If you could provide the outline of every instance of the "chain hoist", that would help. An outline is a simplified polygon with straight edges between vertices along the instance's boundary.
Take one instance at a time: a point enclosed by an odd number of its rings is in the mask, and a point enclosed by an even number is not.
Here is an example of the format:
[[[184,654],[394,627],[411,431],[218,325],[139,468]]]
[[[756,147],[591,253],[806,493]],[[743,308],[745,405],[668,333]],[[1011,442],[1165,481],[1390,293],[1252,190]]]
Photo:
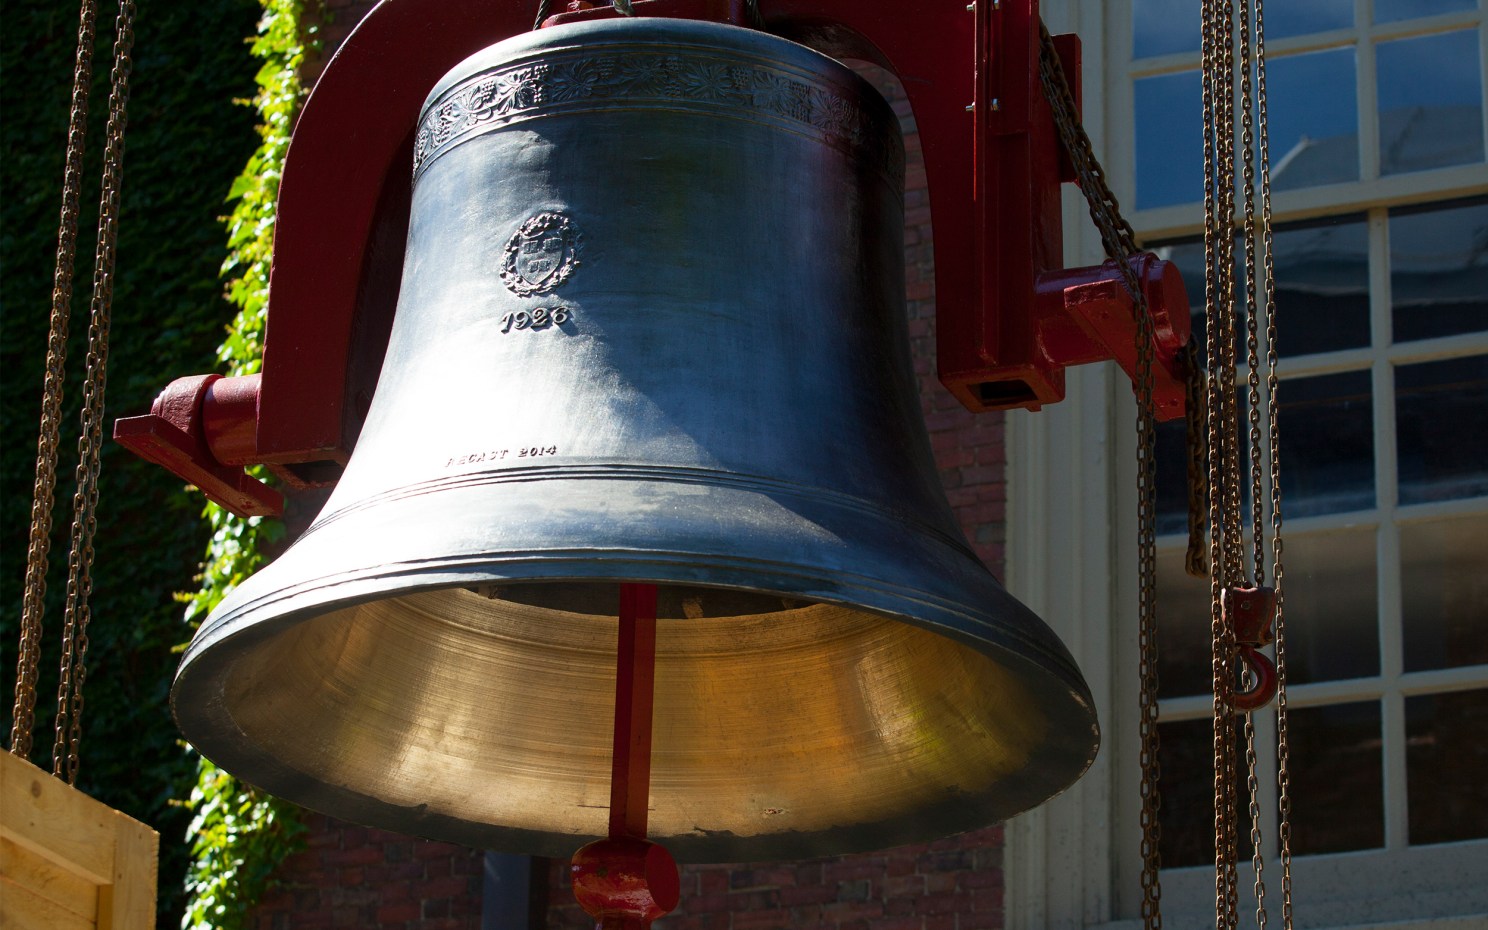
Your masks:
[[[1243,764],[1257,926],[1264,928],[1268,921],[1254,712],[1277,700],[1280,859],[1283,877],[1283,927],[1291,928],[1290,810],[1281,583],[1281,493],[1279,483],[1275,301],[1262,0],[1204,0],[1202,36],[1205,183],[1206,405],[1208,560],[1211,599],[1216,927],[1235,928],[1239,921],[1239,781]],[[1243,280],[1236,280],[1236,225],[1242,246]],[[1191,494],[1191,506],[1203,507],[1205,494]],[[1266,565],[1268,528],[1271,554],[1270,585]],[[1275,663],[1262,649],[1274,645]],[[1190,553],[1190,572],[1200,566]],[[1237,760],[1236,739],[1244,745]]]
[[[1205,183],[1205,286],[1208,329],[1204,346],[1192,346],[1184,359],[1190,376],[1187,400],[1190,543],[1184,565],[1190,574],[1209,577],[1211,592],[1216,927],[1235,928],[1239,918],[1237,737],[1243,736],[1257,923],[1267,925],[1255,727],[1251,714],[1278,696],[1280,824],[1284,927],[1291,928],[1290,815],[1285,712],[1285,654],[1281,620],[1281,518],[1276,403],[1277,365],[1262,0],[1204,0],[1202,37]],[[1147,928],[1161,927],[1158,798],[1157,653],[1155,603],[1154,435],[1151,399],[1151,320],[1135,276],[1126,262],[1138,247],[1095,158],[1046,30],[1039,72],[1060,133],[1108,255],[1120,261],[1138,318],[1137,451],[1139,562],[1139,729],[1141,746],[1142,918]],[[1240,411],[1235,229],[1237,140],[1241,149],[1244,253],[1246,434],[1237,431]],[[1249,474],[1251,549],[1247,559],[1241,474]],[[1270,489],[1271,586],[1265,585],[1266,486]],[[1240,71],[1240,139],[1235,138],[1236,70]],[[1237,662],[1244,672],[1238,687],[1233,675]],[[1274,644],[1275,664],[1261,649]]]

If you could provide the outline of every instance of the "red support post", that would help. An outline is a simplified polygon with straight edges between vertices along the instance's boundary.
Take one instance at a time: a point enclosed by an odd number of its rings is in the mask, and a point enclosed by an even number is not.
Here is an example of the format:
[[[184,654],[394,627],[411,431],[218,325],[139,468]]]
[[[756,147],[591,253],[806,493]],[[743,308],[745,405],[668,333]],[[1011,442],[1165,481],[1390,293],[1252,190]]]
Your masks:
[[[656,644],[656,614],[657,590],[654,584],[620,584],[619,634],[613,746],[609,834],[611,838],[630,837],[643,839],[646,834],[649,792]]]
[[[664,848],[645,839],[648,808],[656,646],[656,585],[644,583],[621,583],[620,597],[609,838],[584,846],[574,855],[570,867],[574,896],[586,912],[597,919],[597,930],[647,930],[654,921],[676,907],[680,899],[680,879],[676,863]]]

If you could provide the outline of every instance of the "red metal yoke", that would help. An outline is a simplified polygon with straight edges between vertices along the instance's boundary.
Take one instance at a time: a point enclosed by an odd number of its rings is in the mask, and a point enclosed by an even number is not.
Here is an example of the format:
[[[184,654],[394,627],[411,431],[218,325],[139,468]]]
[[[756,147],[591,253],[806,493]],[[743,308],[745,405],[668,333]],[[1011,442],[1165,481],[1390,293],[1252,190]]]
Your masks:
[[[531,28],[530,4],[484,0],[384,0],[365,18],[330,61],[299,117],[286,162],[279,199],[262,375],[236,379],[195,376],[169,385],[149,415],[117,421],[116,439],[200,487],[214,500],[240,514],[273,514],[283,507],[277,494],[241,472],[245,464],[266,464],[295,485],[332,484],[356,443],[378,376],[396,304],[411,194],[410,166],[418,111],[428,90],[454,65],[482,48]],[[1039,24],[1037,0],[920,4],[874,0],[762,0],[767,29],[842,59],[871,62],[894,73],[905,88],[921,138],[933,222],[939,376],[969,410],[1035,408],[1063,399],[1065,367],[1113,358],[1131,375],[1137,358],[1132,304],[1114,264],[1066,270],[1062,256],[1061,184],[1073,180],[1038,80]],[[1154,320],[1154,396],[1159,420],[1183,413],[1183,376],[1176,357],[1189,338],[1188,303],[1176,269],[1150,255],[1135,261]],[[743,0],[636,0],[634,13],[745,24]],[[1078,95],[1079,43],[1075,36],[1059,36],[1055,44]],[[610,7],[577,3],[545,24],[616,15]]]

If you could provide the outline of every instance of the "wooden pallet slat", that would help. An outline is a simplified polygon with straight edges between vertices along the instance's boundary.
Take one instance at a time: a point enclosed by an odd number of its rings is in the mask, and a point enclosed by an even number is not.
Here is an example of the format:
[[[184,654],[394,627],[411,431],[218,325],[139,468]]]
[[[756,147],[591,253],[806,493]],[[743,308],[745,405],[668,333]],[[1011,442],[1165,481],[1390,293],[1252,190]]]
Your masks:
[[[154,925],[158,850],[158,835],[149,827],[100,803],[13,754],[0,752],[0,927],[24,930],[147,930]]]

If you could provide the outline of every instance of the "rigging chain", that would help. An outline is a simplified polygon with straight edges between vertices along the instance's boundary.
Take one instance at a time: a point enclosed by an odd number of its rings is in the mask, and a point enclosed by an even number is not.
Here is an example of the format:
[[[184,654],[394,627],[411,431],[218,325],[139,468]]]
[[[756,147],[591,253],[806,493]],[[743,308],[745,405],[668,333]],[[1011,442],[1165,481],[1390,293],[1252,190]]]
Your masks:
[[[1271,506],[1272,582],[1276,595],[1274,626],[1274,649],[1277,678],[1277,711],[1278,857],[1282,875],[1282,923],[1284,930],[1293,930],[1290,775],[1283,581],[1283,513],[1280,480],[1280,451],[1275,274],[1272,227],[1272,213],[1263,0],[1254,0],[1256,93],[1261,185],[1261,228],[1264,271],[1264,313],[1266,357],[1267,467]]]
[[[1265,588],[1265,485],[1269,486],[1277,709],[1278,836],[1282,874],[1282,922],[1285,930],[1292,928],[1289,755],[1285,685],[1285,645],[1282,612],[1282,557],[1275,305],[1263,0],[1239,0],[1240,128],[1244,266],[1243,297],[1237,301],[1235,273],[1235,36],[1236,9],[1233,0],[1205,0],[1203,7],[1203,72],[1208,390],[1209,499],[1215,797],[1215,926],[1234,929],[1238,922],[1238,855],[1236,735],[1243,736],[1256,925],[1264,930],[1268,922],[1254,716],[1248,707],[1237,735],[1234,668],[1242,644],[1223,604],[1240,587]],[[1242,511],[1236,302],[1245,303],[1246,447],[1249,482],[1250,558],[1246,558],[1246,515]],[[1261,390],[1261,334],[1264,325],[1266,388]],[[1254,673],[1246,657],[1247,691]]]
[[[128,96],[135,6],[133,0],[119,0],[103,167],[83,398],[82,421],[73,509],[61,670],[53,756],[53,774],[73,785],[77,781],[88,639],[89,609],[102,433],[118,221],[122,158]]]
[[[1142,919],[1147,930],[1161,929],[1159,790],[1157,691],[1155,476],[1155,420],[1153,406],[1153,324],[1145,297],[1130,260],[1138,251],[1134,231],[1123,217],[1081,122],[1079,112],[1048,30],[1041,25],[1040,79],[1062,142],[1074,166],[1092,218],[1101,235],[1106,254],[1117,261],[1132,299],[1136,326],[1137,374],[1137,480],[1139,591],[1139,704],[1142,885]]]
[[[79,188],[85,144],[96,20],[96,0],[82,0],[66,146],[63,191],[54,274],[33,495],[23,599],[10,751],[23,758],[29,757],[32,746],[45,591],[49,559],[61,413],[79,207]]]

